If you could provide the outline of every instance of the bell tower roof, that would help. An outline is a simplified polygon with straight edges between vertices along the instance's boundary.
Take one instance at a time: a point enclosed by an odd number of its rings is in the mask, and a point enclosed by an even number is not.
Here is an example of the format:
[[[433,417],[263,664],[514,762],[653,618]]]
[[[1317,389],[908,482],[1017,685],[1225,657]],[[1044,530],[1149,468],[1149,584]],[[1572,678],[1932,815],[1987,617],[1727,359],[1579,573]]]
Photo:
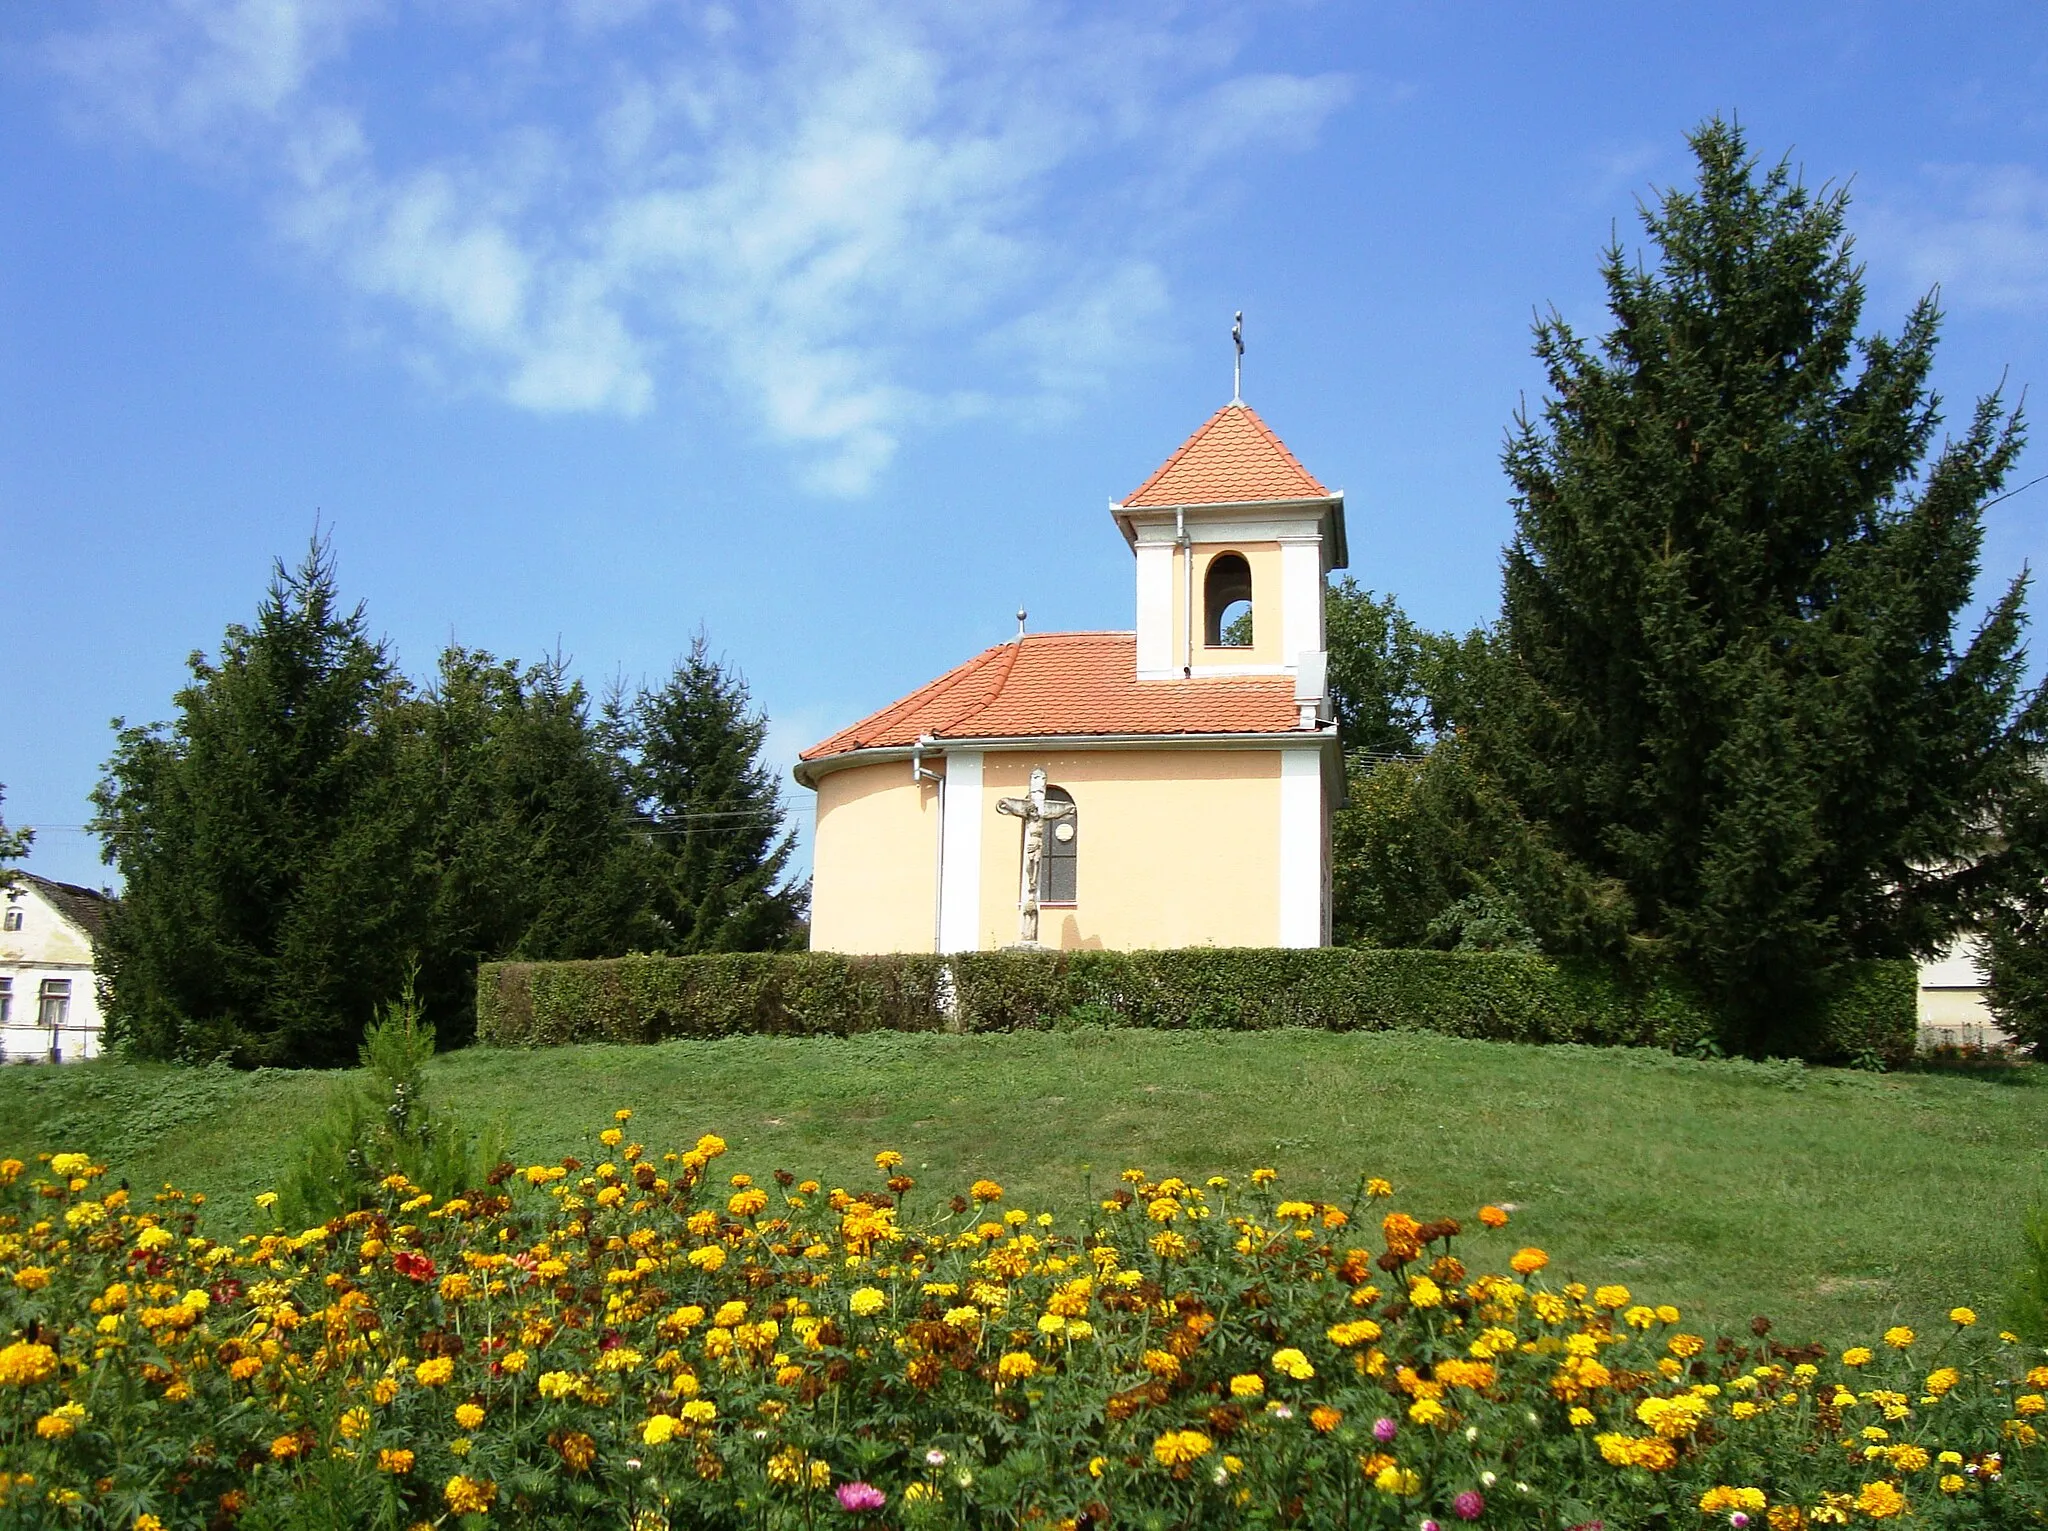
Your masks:
[[[1310,474],[1279,438],[1250,407],[1234,400],[1209,418],[1121,504],[1127,509],[1328,499],[1331,492]]]

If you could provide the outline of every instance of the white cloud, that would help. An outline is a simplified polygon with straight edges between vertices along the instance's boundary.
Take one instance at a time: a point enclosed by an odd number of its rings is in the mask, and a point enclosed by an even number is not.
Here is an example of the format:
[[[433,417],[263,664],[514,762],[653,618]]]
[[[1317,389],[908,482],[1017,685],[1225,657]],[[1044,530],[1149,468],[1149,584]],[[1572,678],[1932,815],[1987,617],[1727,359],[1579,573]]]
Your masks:
[[[667,394],[721,392],[770,438],[796,446],[814,488],[856,495],[888,464],[904,432],[1007,402],[1041,414],[1099,387],[1166,300],[1153,240],[1216,206],[1260,155],[1303,149],[1353,92],[1345,77],[1231,72],[1233,37],[1216,23],[1138,25],[1009,0],[958,8],[923,0],[793,0],[740,21],[720,8],[577,0],[555,14],[483,3],[391,19],[357,0],[178,0],[51,43],[49,59],[94,121],[210,165],[230,164],[263,186],[274,227],[385,317],[423,372],[530,410],[644,412]],[[406,81],[406,112],[389,105],[390,81],[351,67],[351,44],[371,20],[406,27],[459,26],[491,35],[443,80]],[[456,132],[420,129],[438,99]]]
[[[1900,261],[1916,285],[1923,288],[1939,285],[1945,305],[2032,315],[2048,313],[2048,176],[2022,165],[1940,165],[1926,168],[1920,187],[1906,195],[1895,190],[1871,199],[1860,219],[1864,252]]]

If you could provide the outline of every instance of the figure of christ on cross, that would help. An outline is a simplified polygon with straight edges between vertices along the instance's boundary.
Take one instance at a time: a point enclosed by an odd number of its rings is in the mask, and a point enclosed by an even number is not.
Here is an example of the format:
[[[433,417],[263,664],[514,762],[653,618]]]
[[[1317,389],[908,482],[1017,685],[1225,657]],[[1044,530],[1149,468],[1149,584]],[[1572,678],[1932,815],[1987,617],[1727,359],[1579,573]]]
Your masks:
[[[1045,770],[1035,767],[1030,774],[1027,796],[1019,798],[1004,798],[997,802],[997,813],[1022,819],[1024,827],[1022,854],[1022,895],[1018,947],[1035,950],[1039,944],[1039,893],[1046,821],[1068,817],[1075,811],[1072,803],[1047,800]]]

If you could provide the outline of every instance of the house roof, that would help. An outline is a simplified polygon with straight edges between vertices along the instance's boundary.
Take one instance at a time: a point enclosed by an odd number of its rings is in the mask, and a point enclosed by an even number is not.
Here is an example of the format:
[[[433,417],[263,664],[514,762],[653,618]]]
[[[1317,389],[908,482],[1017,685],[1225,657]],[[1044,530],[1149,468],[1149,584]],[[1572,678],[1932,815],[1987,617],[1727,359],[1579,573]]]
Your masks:
[[[864,748],[910,746],[927,734],[937,739],[1087,736],[1262,734],[1295,731],[1299,717],[1290,675],[1227,676],[1141,681],[1136,678],[1136,638],[1132,632],[1031,633],[989,649],[904,698],[803,751],[799,760],[810,762]]]
[[[1122,502],[1123,509],[1329,498],[1331,493],[1309,473],[1261,418],[1247,406],[1235,401],[1216,412],[1140,486]]]
[[[100,939],[108,913],[116,900],[101,891],[51,880],[29,872],[19,872],[15,875],[24,883],[32,886],[66,918],[83,930],[96,943]]]

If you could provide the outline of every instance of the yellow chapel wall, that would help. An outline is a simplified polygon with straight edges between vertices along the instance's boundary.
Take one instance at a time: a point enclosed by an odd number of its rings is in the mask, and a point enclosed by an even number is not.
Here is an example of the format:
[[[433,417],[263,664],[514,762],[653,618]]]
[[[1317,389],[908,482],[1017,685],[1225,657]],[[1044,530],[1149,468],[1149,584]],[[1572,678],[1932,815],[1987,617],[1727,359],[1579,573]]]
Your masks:
[[[850,953],[931,952],[935,946],[939,796],[934,784],[912,782],[909,762],[901,760],[830,771],[817,780],[811,915],[811,946],[814,950]]]
[[[1194,614],[1192,668],[1198,672],[1205,667],[1280,666],[1291,659],[1282,653],[1282,546],[1273,542],[1217,543],[1195,542],[1187,552],[1192,553]],[[1209,564],[1226,553],[1236,553],[1245,558],[1251,574],[1253,591],[1253,644],[1248,648],[1206,646],[1206,580]],[[1184,551],[1175,547],[1172,580],[1172,631],[1177,645],[1185,643],[1188,584]],[[1170,660],[1176,670],[1186,661],[1186,649],[1177,646]]]
[[[1076,802],[1079,838],[1076,905],[1041,909],[1040,944],[1065,949],[1150,949],[1195,946],[1273,946],[1280,935],[1281,773],[1279,750],[989,751],[983,766],[980,949],[1000,948],[1017,940],[1022,825],[995,812],[998,799],[1026,791],[1033,766],[1045,768],[1049,784],[1065,788]]]

